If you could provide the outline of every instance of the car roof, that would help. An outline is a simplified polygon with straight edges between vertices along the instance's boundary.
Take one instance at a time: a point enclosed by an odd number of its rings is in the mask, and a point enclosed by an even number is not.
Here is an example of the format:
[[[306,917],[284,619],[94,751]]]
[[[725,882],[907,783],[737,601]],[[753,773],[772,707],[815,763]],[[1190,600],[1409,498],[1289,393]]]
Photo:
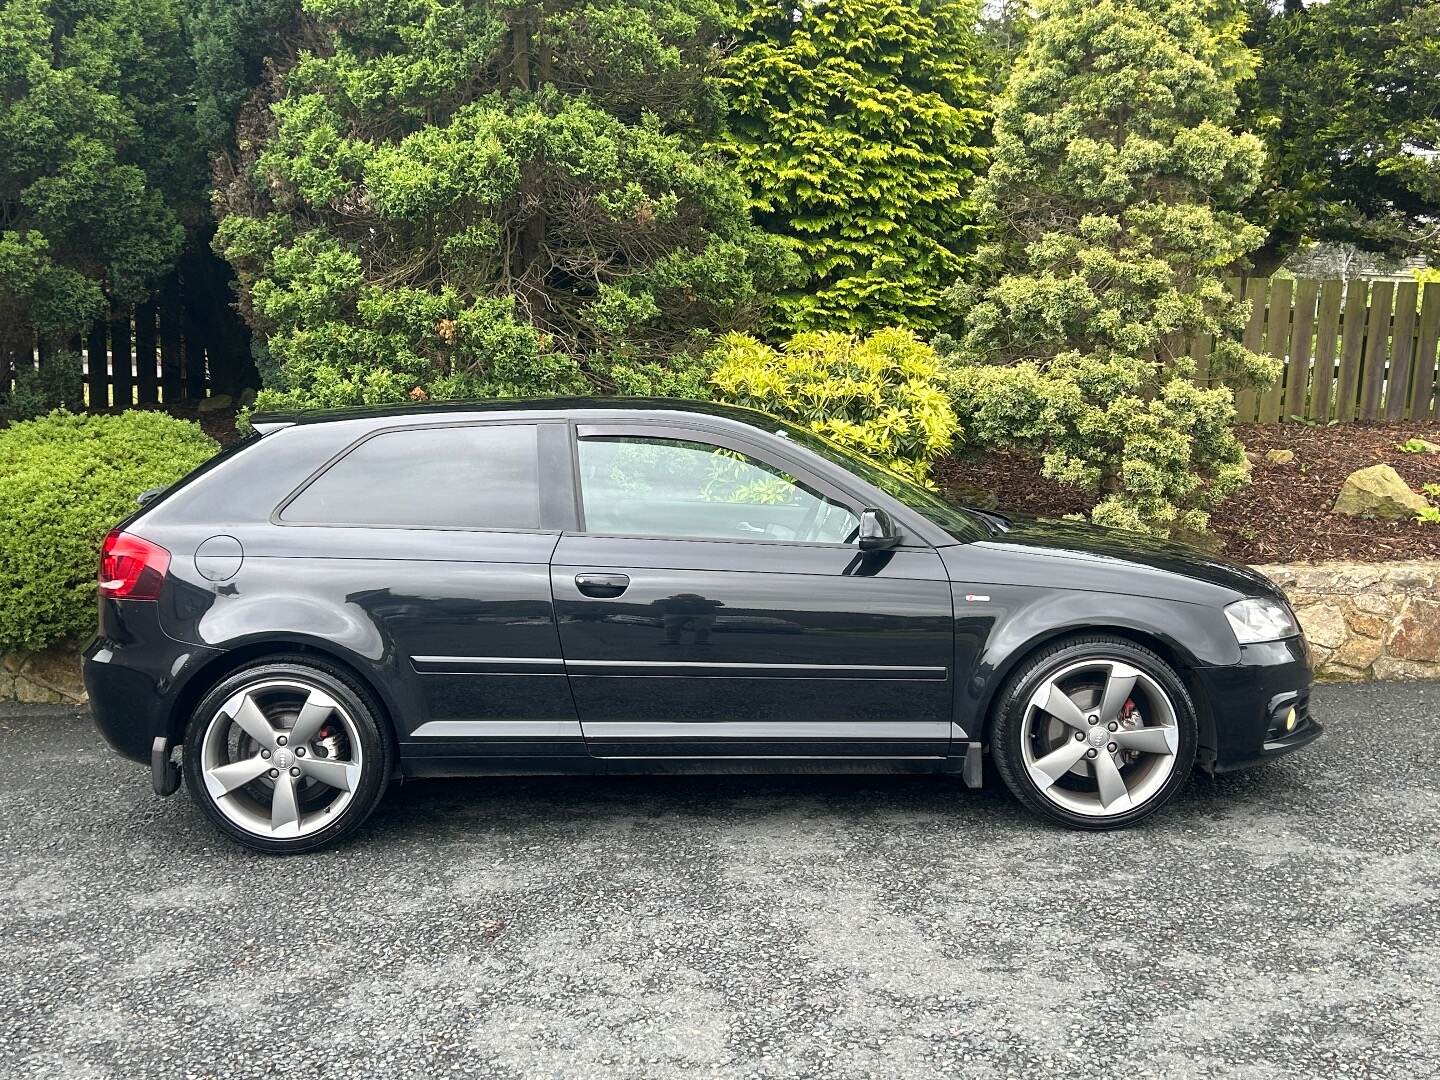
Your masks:
[[[572,416],[589,413],[614,413],[619,418],[641,418],[658,414],[683,414],[719,417],[754,426],[763,426],[772,421],[765,413],[745,407],[690,399],[625,397],[553,397],[549,398],[520,398],[435,402],[283,412],[262,412],[251,415],[250,424],[262,433],[285,427],[367,419],[412,420],[422,422],[440,417],[479,413],[536,416]]]

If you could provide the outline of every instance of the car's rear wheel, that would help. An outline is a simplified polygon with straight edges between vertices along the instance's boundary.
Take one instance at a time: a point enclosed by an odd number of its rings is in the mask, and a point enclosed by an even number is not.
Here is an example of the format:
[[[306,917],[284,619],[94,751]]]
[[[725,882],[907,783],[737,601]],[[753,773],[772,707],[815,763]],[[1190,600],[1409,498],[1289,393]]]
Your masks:
[[[336,667],[309,658],[287,657],[244,668],[223,679],[198,705],[186,734],[184,773],[191,796],[223,832],[251,848],[272,853],[308,852],[338,841],[358,828],[382,797],[391,766],[391,749],[370,696]]]
[[[1160,655],[1120,637],[1095,636],[1058,642],[1028,659],[1009,681],[999,703],[991,738],[993,758],[1005,783],[1024,804],[1048,818],[1076,828],[1099,830],[1133,824],[1160,809],[1184,785],[1193,765],[1198,740],[1194,705],[1181,679]]]

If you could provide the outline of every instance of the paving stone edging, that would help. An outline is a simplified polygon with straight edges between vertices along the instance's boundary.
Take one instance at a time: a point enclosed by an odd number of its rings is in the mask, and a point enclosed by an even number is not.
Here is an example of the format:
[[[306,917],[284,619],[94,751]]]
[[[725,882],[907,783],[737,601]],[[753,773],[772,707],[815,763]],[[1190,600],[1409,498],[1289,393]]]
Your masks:
[[[1286,591],[1313,647],[1320,677],[1347,680],[1440,678],[1440,561],[1379,563],[1328,562],[1313,564],[1257,566]],[[0,656],[0,700],[36,704],[85,704],[76,648],[58,648],[35,654],[14,653]]]

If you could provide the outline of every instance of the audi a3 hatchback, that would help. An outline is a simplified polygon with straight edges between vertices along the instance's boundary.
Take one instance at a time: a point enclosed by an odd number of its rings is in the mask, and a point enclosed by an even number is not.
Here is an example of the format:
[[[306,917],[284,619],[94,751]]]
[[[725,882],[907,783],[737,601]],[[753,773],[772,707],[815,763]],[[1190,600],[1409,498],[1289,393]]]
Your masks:
[[[1314,741],[1308,647],[1282,594],[1261,575],[1178,546],[1072,524],[1042,524],[961,508],[800,428],[748,410],[684,402],[585,398],[255,417],[256,435],[147,501],[105,540],[100,577],[100,628],[83,662],[95,721],[116,751],[150,768],[155,792],[168,796],[182,783],[217,828],[243,844],[269,852],[311,851],[356,831],[391,784],[405,777],[742,771],[941,772],[978,786],[986,753],[1019,801],[1049,820],[1088,830],[1130,825],[1161,809],[1198,765],[1216,772],[1251,766]]]

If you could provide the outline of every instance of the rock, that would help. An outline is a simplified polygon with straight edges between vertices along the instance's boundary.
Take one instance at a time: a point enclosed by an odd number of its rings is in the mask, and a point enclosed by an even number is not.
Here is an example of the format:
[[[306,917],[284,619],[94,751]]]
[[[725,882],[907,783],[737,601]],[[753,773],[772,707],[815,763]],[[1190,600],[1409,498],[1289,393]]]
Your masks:
[[[1397,612],[1397,604],[1391,596],[1377,592],[1361,592],[1353,597],[1352,602],[1356,611],[1384,617],[1387,621]]]
[[[1265,453],[1265,459],[1272,464],[1288,464],[1294,461],[1295,457],[1295,452],[1290,449],[1271,449]]]
[[[85,700],[85,690],[79,657],[77,649],[55,648],[31,654],[25,659],[22,670],[24,678],[59,695],[67,701],[78,702]]]
[[[1355,636],[1349,639],[1332,657],[1333,663],[1348,668],[1358,670],[1368,670],[1384,652],[1384,645],[1379,639]]]
[[[1420,453],[1431,454],[1440,453],[1440,444],[1421,438],[1412,438],[1404,445],[1414,448]]]
[[[227,409],[234,403],[230,395],[221,393],[202,399],[197,406],[197,412],[206,413]]]
[[[1420,598],[1414,598],[1403,610],[1388,645],[1388,652],[1391,657],[1406,660],[1440,663],[1440,601]]]
[[[1428,680],[1440,678],[1440,663],[1427,663],[1403,660],[1390,657],[1380,657],[1373,666],[1374,678],[1385,680],[1412,680],[1423,679]]]
[[[14,698],[17,702],[28,704],[65,704],[65,699],[61,694],[26,679],[22,676],[15,679]]]
[[[1326,649],[1337,649],[1347,640],[1348,632],[1343,612],[1340,608],[1329,604],[1317,604],[1297,609],[1295,613],[1308,639],[1313,643]]]
[[[1380,464],[1355,471],[1346,478],[1334,506],[1334,512],[1358,517],[1409,518],[1430,505],[1424,497],[1410,489],[1391,466]]]
[[[1345,613],[1345,619],[1348,627],[1352,633],[1366,638],[1383,639],[1391,624],[1388,619],[1380,615],[1363,612],[1352,608]]]

